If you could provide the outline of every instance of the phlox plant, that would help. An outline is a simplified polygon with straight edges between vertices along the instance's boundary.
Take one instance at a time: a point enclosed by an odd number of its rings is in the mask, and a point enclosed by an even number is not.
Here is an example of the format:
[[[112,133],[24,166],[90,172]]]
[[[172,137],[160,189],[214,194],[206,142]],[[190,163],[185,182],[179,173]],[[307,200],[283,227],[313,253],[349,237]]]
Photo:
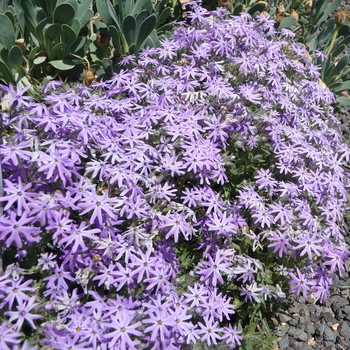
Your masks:
[[[157,48],[146,48],[138,57],[130,56],[121,61],[120,70],[111,80],[98,82],[88,87],[79,84],[72,86],[56,81],[45,86],[41,99],[34,99],[21,87],[0,87],[10,104],[9,111],[2,114],[4,128],[1,158],[4,179],[3,214],[0,221],[0,239],[4,248],[4,273],[0,279],[1,326],[0,335],[1,349],[20,348],[22,339],[30,339],[23,346],[63,349],[186,349],[197,343],[231,348],[240,347],[249,316],[260,329],[268,330],[269,324],[258,324],[255,316],[272,309],[270,305],[281,303],[289,292],[323,302],[327,299],[332,281],[330,272],[342,273],[348,254],[341,227],[349,178],[343,167],[349,160],[349,149],[343,142],[338,121],[333,114],[334,95],[319,83],[319,71],[289,30],[277,31],[269,18],[244,14],[232,18],[223,8],[211,13],[194,4],[189,15],[190,25],[182,25]]]

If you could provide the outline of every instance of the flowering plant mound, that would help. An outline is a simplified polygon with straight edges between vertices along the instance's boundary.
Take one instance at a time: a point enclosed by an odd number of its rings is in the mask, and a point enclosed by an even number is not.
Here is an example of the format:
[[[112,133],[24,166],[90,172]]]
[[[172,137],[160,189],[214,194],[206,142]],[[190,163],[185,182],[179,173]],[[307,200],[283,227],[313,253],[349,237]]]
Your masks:
[[[332,114],[333,95],[319,84],[319,71],[304,53],[306,47],[293,41],[293,35],[289,30],[275,31],[273,22],[263,17],[252,18],[247,14],[231,18],[223,9],[211,13],[197,6],[190,14],[191,26],[178,28],[158,49],[147,49],[140,54],[136,69],[126,69],[135,58],[129,55],[121,63],[123,69],[109,81],[96,83],[90,88],[53,82],[45,87],[43,101],[39,102],[25,95],[26,89],[1,86],[10,96],[11,111],[3,114],[5,130],[1,151],[4,180],[3,213],[0,226],[0,238],[6,248],[4,259],[10,262],[0,281],[0,298],[4,320],[0,333],[1,349],[20,343],[21,331],[36,341],[57,349],[180,349],[201,340],[209,345],[221,342],[233,348],[241,343],[242,336],[236,325],[240,318],[237,307],[244,302],[254,304],[282,298],[289,282],[291,292],[326,301],[332,280],[327,271],[342,273],[348,252],[342,236],[341,224],[349,178],[341,166],[350,159],[348,147],[342,144],[338,121]],[[274,285],[282,272],[282,287]],[[32,332],[40,322],[41,331]]]

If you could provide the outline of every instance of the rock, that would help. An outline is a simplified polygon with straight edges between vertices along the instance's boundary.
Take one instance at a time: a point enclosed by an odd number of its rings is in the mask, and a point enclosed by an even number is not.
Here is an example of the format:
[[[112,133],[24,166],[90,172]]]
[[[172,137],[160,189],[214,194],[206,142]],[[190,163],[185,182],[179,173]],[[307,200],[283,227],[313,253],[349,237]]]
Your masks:
[[[343,301],[341,297],[337,296],[333,302],[332,301],[331,307],[334,313],[339,309],[343,307]]]
[[[350,305],[346,305],[343,309],[343,312],[348,315],[350,315]]]
[[[287,334],[288,334],[289,327],[278,327],[274,334],[278,337],[282,337]]]
[[[280,323],[285,323],[289,322],[292,318],[293,317],[283,314],[278,314],[277,316],[277,320],[278,319]]]
[[[316,335],[315,338],[316,342],[321,343],[322,343],[323,339],[323,336],[325,329],[328,327],[324,324],[318,324],[318,327],[316,328],[315,335]]]
[[[305,304],[306,301],[305,300],[303,296],[299,296],[298,301],[300,304]]]
[[[289,339],[288,335],[285,335],[279,342],[279,344],[278,342],[280,348],[283,349],[284,349],[288,348],[289,344]]]
[[[307,333],[306,333],[300,329],[297,329],[294,333],[293,337],[297,340],[299,341],[303,341],[303,342],[307,341]]]
[[[315,329],[313,323],[310,321],[308,321],[305,325],[305,329],[304,327],[305,332],[311,336],[315,334]]]
[[[343,321],[339,323],[338,331],[340,335],[341,336],[346,340],[348,341],[350,336],[350,328],[347,322],[345,321]]]
[[[323,335],[323,339],[326,341],[330,341],[334,342],[336,339],[336,333],[328,326],[327,326],[324,331]]]
[[[327,312],[323,313],[322,313],[321,319],[322,317],[326,322],[326,323],[330,322],[332,325],[338,322],[337,321],[334,317],[333,317],[331,313]]]
[[[298,323],[296,319],[294,318],[293,318],[287,323],[292,326],[297,326],[297,322]]]
[[[335,313],[335,315],[336,319],[340,321],[341,320],[344,318],[344,315],[341,309],[338,309]]]
[[[343,339],[341,338],[343,337],[338,336],[336,339],[336,343],[340,348],[341,350],[341,348],[346,349],[350,348],[350,343],[347,341]]]

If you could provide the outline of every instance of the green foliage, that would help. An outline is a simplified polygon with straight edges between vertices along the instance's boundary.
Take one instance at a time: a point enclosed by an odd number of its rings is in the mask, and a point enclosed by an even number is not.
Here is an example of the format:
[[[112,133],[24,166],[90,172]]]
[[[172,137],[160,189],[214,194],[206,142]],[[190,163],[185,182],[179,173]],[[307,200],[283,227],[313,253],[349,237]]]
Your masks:
[[[95,23],[98,31],[108,37],[108,45],[104,47],[97,42],[95,36],[90,49],[90,57],[94,63],[100,65],[107,56],[109,64],[105,63],[105,69],[96,72],[101,78],[109,75],[117,69],[116,63],[122,57],[126,55],[136,54],[146,47],[156,47],[158,43],[172,27],[174,23],[179,17],[179,2],[172,8],[166,5],[164,0],[155,3],[151,0],[96,0],[96,7],[99,18]],[[103,50],[99,49],[101,45]],[[112,47],[108,46],[112,43]]]

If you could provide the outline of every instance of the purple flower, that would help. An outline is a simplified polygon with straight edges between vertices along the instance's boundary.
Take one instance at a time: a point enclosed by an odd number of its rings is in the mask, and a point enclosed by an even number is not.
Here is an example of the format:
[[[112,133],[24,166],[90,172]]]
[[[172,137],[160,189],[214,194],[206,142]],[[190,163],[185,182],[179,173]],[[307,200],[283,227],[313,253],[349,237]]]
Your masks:
[[[263,290],[263,288],[258,287],[256,282],[253,282],[253,283],[249,285],[247,283],[245,287],[242,287],[242,291],[240,295],[244,296],[246,302],[253,302],[253,300],[257,303],[261,303],[261,301],[259,298],[260,295],[261,297]]]
[[[93,224],[97,218],[99,224],[103,224],[103,214],[106,214],[113,218],[116,216],[114,207],[115,205],[119,206],[122,204],[122,200],[117,200],[113,198],[108,197],[108,192],[106,191],[102,196],[98,195],[94,192],[86,193],[82,201],[79,205],[80,208],[85,209],[79,215],[83,215],[91,211],[93,211],[90,219],[90,223]],[[113,201],[114,206],[110,205]]]
[[[40,303],[34,303],[36,296],[34,296],[25,302],[22,302],[18,304],[17,309],[19,311],[9,311],[5,312],[5,315],[10,317],[8,322],[16,321],[15,327],[16,325],[17,330],[20,330],[24,321],[28,322],[33,329],[37,329],[34,323],[34,320],[40,319],[44,316],[32,314],[29,312],[36,307]]]
[[[233,349],[234,348],[241,345],[241,342],[243,338],[241,335],[243,332],[242,330],[238,330],[236,326],[232,328],[232,327],[231,323],[228,327],[224,327],[223,330],[223,339],[225,339],[226,343],[230,345],[233,345]]]
[[[231,273],[230,267],[232,263],[224,256],[221,256],[218,252],[213,260],[211,256],[209,256],[209,261],[203,261],[201,267],[197,273],[201,275],[201,280],[205,281],[205,283],[211,285],[216,286],[218,280],[223,285],[224,281],[221,274],[223,272],[227,274]]]
[[[290,288],[290,292],[295,292],[297,296],[302,292],[304,298],[306,299],[307,297],[307,293],[311,291],[311,287],[312,283],[311,284],[309,280],[305,275],[305,274],[300,271],[298,267],[297,270],[297,276],[293,273],[290,272],[289,274],[291,278],[291,280],[287,283],[291,284],[295,284],[296,285]]]
[[[11,310],[12,308],[13,303],[16,299],[16,301],[18,305],[23,304],[24,301],[27,301],[31,298],[24,292],[32,292],[36,290],[36,288],[30,287],[28,286],[34,281],[32,280],[28,280],[21,284],[24,278],[22,275],[19,279],[15,280],[9,280],[8,283],[9,284],[4,290],[6,296],[1,304],[1,307],[8,303],[8,309]]]
[[[17,332],[14,330],[12,324],[11,326],[5,321],[1,323],[0,334],[0,348],[4,350],[11,350],[15,345],[21,343],[20,339],[15,339],[21,337],[21,333]]]
[[[209,316],[203,316],[204,324],[200,322],[198,323],[201,328],[198,332],[199,335],[204,334],[200,337],[202,341],[206,341],[209,346],[213,343],[213,344],[218,345],[217,340],[221,340],[221,335],[217,333],[221,333],[222,329],[218,326],[219,322],[218,321],[214,321],[214,319]]]
[[[315,234],[310,237],[310,233],[306,232],[304,237],[301,239],[294,239],[294,242],[299,243],[294,249],[298,249],[303,248],[303,249],[300,254],[300,256],[304,256],[306,253],[311,261],[314,253],[318,256],[322,255],[321,254],[320,251],[323,248],[319,245],[324,241],[321,239],[317,239]]]

